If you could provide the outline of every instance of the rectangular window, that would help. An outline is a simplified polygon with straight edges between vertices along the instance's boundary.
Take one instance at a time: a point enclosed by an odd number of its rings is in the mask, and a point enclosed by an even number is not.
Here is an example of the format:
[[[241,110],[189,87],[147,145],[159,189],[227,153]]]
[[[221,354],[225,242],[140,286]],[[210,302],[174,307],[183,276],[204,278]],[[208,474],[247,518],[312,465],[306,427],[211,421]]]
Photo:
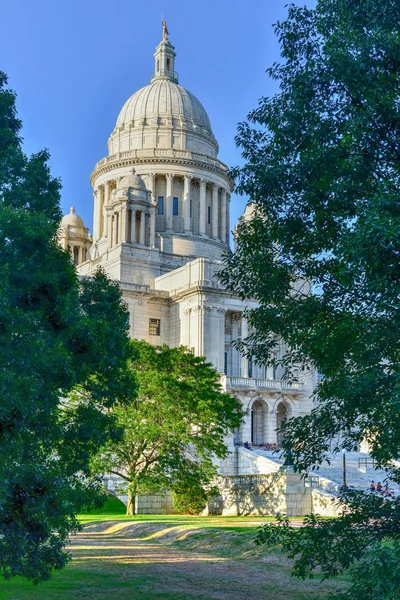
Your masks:
[[[228,358],[228,354],[226,351],[224,354],[224,374],[227,375]]]
[[[158,214],[162,215],[163,213],[164,215],[164,197],[160,196],[159,198],[158,196]]]
[[[153,318],[149,319],[149,335],[161,336],[160,335],[160,319],[151,319]]]
[[[248,365],[248,377],[251,378],[253,377],[253,364],[252,360],[249,360]]]
[[[190,205],[189,203],[190,209],[189,213],[190,211],[190,218],[192,218],[192,199],[190,199]]]
[[[208,224],[212,223],[211,222],[211,208],[212,207],[208,206]]]
[[[178,198],[173,197],[173,215],[178,215]]]

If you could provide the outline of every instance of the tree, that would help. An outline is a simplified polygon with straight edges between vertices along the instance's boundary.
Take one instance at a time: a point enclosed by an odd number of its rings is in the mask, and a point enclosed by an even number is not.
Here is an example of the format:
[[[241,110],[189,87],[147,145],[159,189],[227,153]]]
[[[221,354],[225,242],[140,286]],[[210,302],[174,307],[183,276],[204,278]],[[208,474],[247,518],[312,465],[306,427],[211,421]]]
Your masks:
[[[143,341],[133,340],[132,345],[137,356],[130,366],[137,376],[138,392],[131,401],[114,407],[113,413],[123,430],[123,435],[119,443],[109,443],[101,454],[99,468],[117,475],[127,483],[129,500],[126,514],[135,514],[135,495],[140,491],[163,491],[176,488],[177,493],[186,489],[209,483],[215,472],[211,456],[219,458],[226,456],[227,450],[223,440],[226,434],[240,425],[242,418],[241,403],[220,390],[219,375],[203,357],[196,357],[184,347],[153,346]]]
[[[319,465],[332,445],[336,451],[339,433],[344,447],[356,448],[365,435],[371,446],[371,452],[380,467],[388,468],[391,478],[400,478],[391,461],[400,455],[400,338],[399,334],[400,232],[399,176],[400,162],[400,116],[399,112],[400,72],[400,1],[318,0],[315,10],[289,5],[287,21],[275,25],[283,61],[267,71],[280,86],[277,95],[264,99],[239,127],[236,140],[246,161],[243,167],[232,170],[240,193],[248,194],[254,205],[254,220],[239,226],[236,252],[228,260],[221,280],[243,298],[255,298],[260,306],[246,314],[255,331],[240,345],[260,363],[280,362],[289,377],[295,377],[299,367],[317,369],[323,380],[315,390],[315,408],[309,416],[289,420],[283,427],[285,451],[291,450],[296,468],[302,471]],[[302,560],[312,555],[312,568],[323,565],[322,550],[330,548],[329,535],[337,535],[332,527],[322,528],[310,521],[297,539],[312,538],[310,544],[297,548]],[[376,507],[375,518],[393,544],[399,530],[398,501],[390,504],[394,517],[389,528],[384,528],[382,502]],[[368,499],[345,495],[348,532],[364,504],[368,515]],[[285,353],[277,360],[272,353],[277,341],[284,341]],[[360,557],[364,556],[377,534],[375,528],[365,546],[359,542]],[[339,558],[339,570],[350,565],[347,559]]]
[[[0,574],[6,577],[21,575],[37,581],[48,578],[52,570],[61,568],[69,558],[64,549],[70,533],[78,529],[77,512],[98,494],[99,484],[91,475],[90,460],[93,453],[114,431],[113,421],[105,409],[118,398],[123,400],[126,379],[120,379],[130,352],[127,311],[121,300],[120,290],[100,271],[92,278],[78,278],[69,256],[55,241],[60,219],[60,182],[51,176],[47,163],[49,156],[46,150],[27,158],[22,150],[20,135],[21,123],[16,117],[15,96],[6,86],[6,76],[0,72],[0,391]],[[75,388],[85,389],[84,401],[73,407],[62,401]]]

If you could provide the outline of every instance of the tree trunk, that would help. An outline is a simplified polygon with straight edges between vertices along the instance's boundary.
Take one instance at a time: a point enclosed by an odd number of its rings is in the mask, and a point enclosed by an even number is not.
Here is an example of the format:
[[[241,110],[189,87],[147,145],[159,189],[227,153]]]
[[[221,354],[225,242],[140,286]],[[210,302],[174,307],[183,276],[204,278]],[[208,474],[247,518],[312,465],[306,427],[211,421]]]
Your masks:
[[[128,488],[128,501],[127,506],[126,515],[134,515],[136,514],[135,510],[135,506],[136,490],[132,490],[131,488]]]

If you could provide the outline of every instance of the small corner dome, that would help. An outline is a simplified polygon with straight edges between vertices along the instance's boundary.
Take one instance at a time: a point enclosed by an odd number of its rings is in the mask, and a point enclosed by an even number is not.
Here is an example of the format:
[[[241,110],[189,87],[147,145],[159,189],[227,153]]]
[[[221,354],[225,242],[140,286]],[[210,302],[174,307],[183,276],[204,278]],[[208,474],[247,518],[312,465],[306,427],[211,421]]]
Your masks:
[[[141,177],[137,175],[134,167],[129,174],[122,178],[118,185],[118,189],[131,188],[137,189],[143,191],[147,191],[146,185]]]
[[[61,226],[65,227],[69,226],[86,229],[83,221],[82,218],[78,216],[75,212],[75,208],[71,207],[69,213],[64,216],[63,217],[61,221]]]
[[[254,217],[257,209],[256,208],[256,204],[253,202],[249,202],[246,206],[246,207],[243,213],[239,218],[239,219],[238,223],[251,221]]]

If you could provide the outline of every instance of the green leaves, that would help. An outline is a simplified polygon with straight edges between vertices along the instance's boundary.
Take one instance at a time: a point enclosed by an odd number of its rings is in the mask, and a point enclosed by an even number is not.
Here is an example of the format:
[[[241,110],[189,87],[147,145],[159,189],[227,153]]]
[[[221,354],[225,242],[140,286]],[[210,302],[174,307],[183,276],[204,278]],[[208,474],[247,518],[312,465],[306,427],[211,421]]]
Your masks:
[[[288,20],[275,26],[285,62],[273,66],[268,73],[280,82],[280,92],[272,98],[261,100],[259,106],[238,129],[237,142],[246,161],[243,168],[234,170],[238,191],[249,196],[254,205],[254,220],[240,225],[236,253],[231,256],[221,277],[223,283],[242,298],[256,298],[260,307],[247,312],[253,331],[246,343],[256,361],[279,364],[289,376],[298,377],[301,372],[310,379],[309,367],[319,370],[325,382],[316,389],[317,408],[312,415],[320,425],[325,405],[335,414],[329,419],[332,438],[342,430],[351,430],[348,441],[352,445],[361,440],[364,430],[374,430],[372,442],[374,457],[383,465],[400,454],[400,407],[397,403],[400,349],[399,343],[400,251],[399,177],[400,117],[398,103],[400,88],[400,44],[398,36],[398,2],[385,3],[383,8],[368,0],[349,10],[346,3],[321,0],[315,10],[290,6]],[[304,466],[318,455],[311,447],[322,448],[327,429],[318,435],[319,425],[313,428],[314,435],[300,445],[303,428],[299,420],[287,423],[287,446],[305,448],[295,456]],[[275,351],[278,342],[284,342],[285,349],[277,359]],[[390,428],[390,453],[383,450]]]
[[[135,357],[128,369],[134,369],[137,378],[138,392],[125,402],[115,407],[112,412],[124,434],[118,443],[110,443],[104,448],[98,468],[117,473],[128,482],[131,498],[139,491],[174,489],[174,485],[185,482],[188,488],[205,485],[216,472],[210,456],[223,457],[227,454],[223,436],[240,425],[242,417],[241,407],[238,401],[221,391],[218,373],[201,357],[196,357],[185,348],[155,347],[145,342],[134,340],[131,344]]]
[[[131,357],[127,332],[128,320],[119,289],[101,271],[91,278],[79,279],[67,253],[57,245],[55,238],[61,216],[59,201],[61,184],[51,176],[47,162],[50,155],[45,150],[27,158],[22,151],[20,137],[21,122],[16,118],[15,95],[5,88],[6,77],[0,72],[0,389],[0,472],[0,576],[22,575],[37,581],[48,578],[53,569],[61,568],[69,558],[64,549],[69,534],[77,530],[76,512],[99,495],[100,483],[92,474],[91,457],[105,441],[115,435],[114,420],[105,409],[126,397],[126,386],[130,384],[130,395],[135,388],[134,378],[124,379],[126,361]],[[78,387],[75,402],[67,403],[62,399]]]
[[[399,474],[390,462],[400,456],[400,404],[399,400],[400,356],[399,304],[400,294],[400,217],[398,200],[400,189],[400,37],[400,2],[318,0],[315,10],[289,5],[287,21],[275,25],[283,60],[267,71],[279,84],[279,91],[273,98],[263,98],[238,129],[236,140],[246,164],[233,170],[237,191],[251,198],[255,217],[239,227],[236,253],[228,259],[220,280],[243,299],[257,299],[259,306],[246,312],[253,333],[239,345],[261,363],[280,367],[287,377],[302,379],[315,387],[314,408],[309,416],[290,419],[283,425],[285,450],[290,452],[300,472],[318,466],[332,446],[338,451],[338,435],[344,447],[357,449],[363,437],[367,437],[378,465],[398,480]],[[318,567],[329,577],[347,568],[354,561],[362,560],[354,572],[354,585],[346,598],[365,598],[375,596],[380,560],[384,572],[397,552],[398,523],[380,501],[371,514],[371,499],[347,495],[345,499],[349,513],[334,522],[311,519],[300,532],[267,530],[258,539],[269,543],[275,538],[296,560],[295,573],[307,577]],[[379,595],[386,599],[398,597],[397,569],[392,570],[387,588],[379,584]],[[390,509],[397,515],[397,504],[390,502]],[[372,526],[367,519],[374,518],[380,527]],[[318,385],[315,377],[317,370],[322,377]],[[376,560],[369,551],[378,548]]]

